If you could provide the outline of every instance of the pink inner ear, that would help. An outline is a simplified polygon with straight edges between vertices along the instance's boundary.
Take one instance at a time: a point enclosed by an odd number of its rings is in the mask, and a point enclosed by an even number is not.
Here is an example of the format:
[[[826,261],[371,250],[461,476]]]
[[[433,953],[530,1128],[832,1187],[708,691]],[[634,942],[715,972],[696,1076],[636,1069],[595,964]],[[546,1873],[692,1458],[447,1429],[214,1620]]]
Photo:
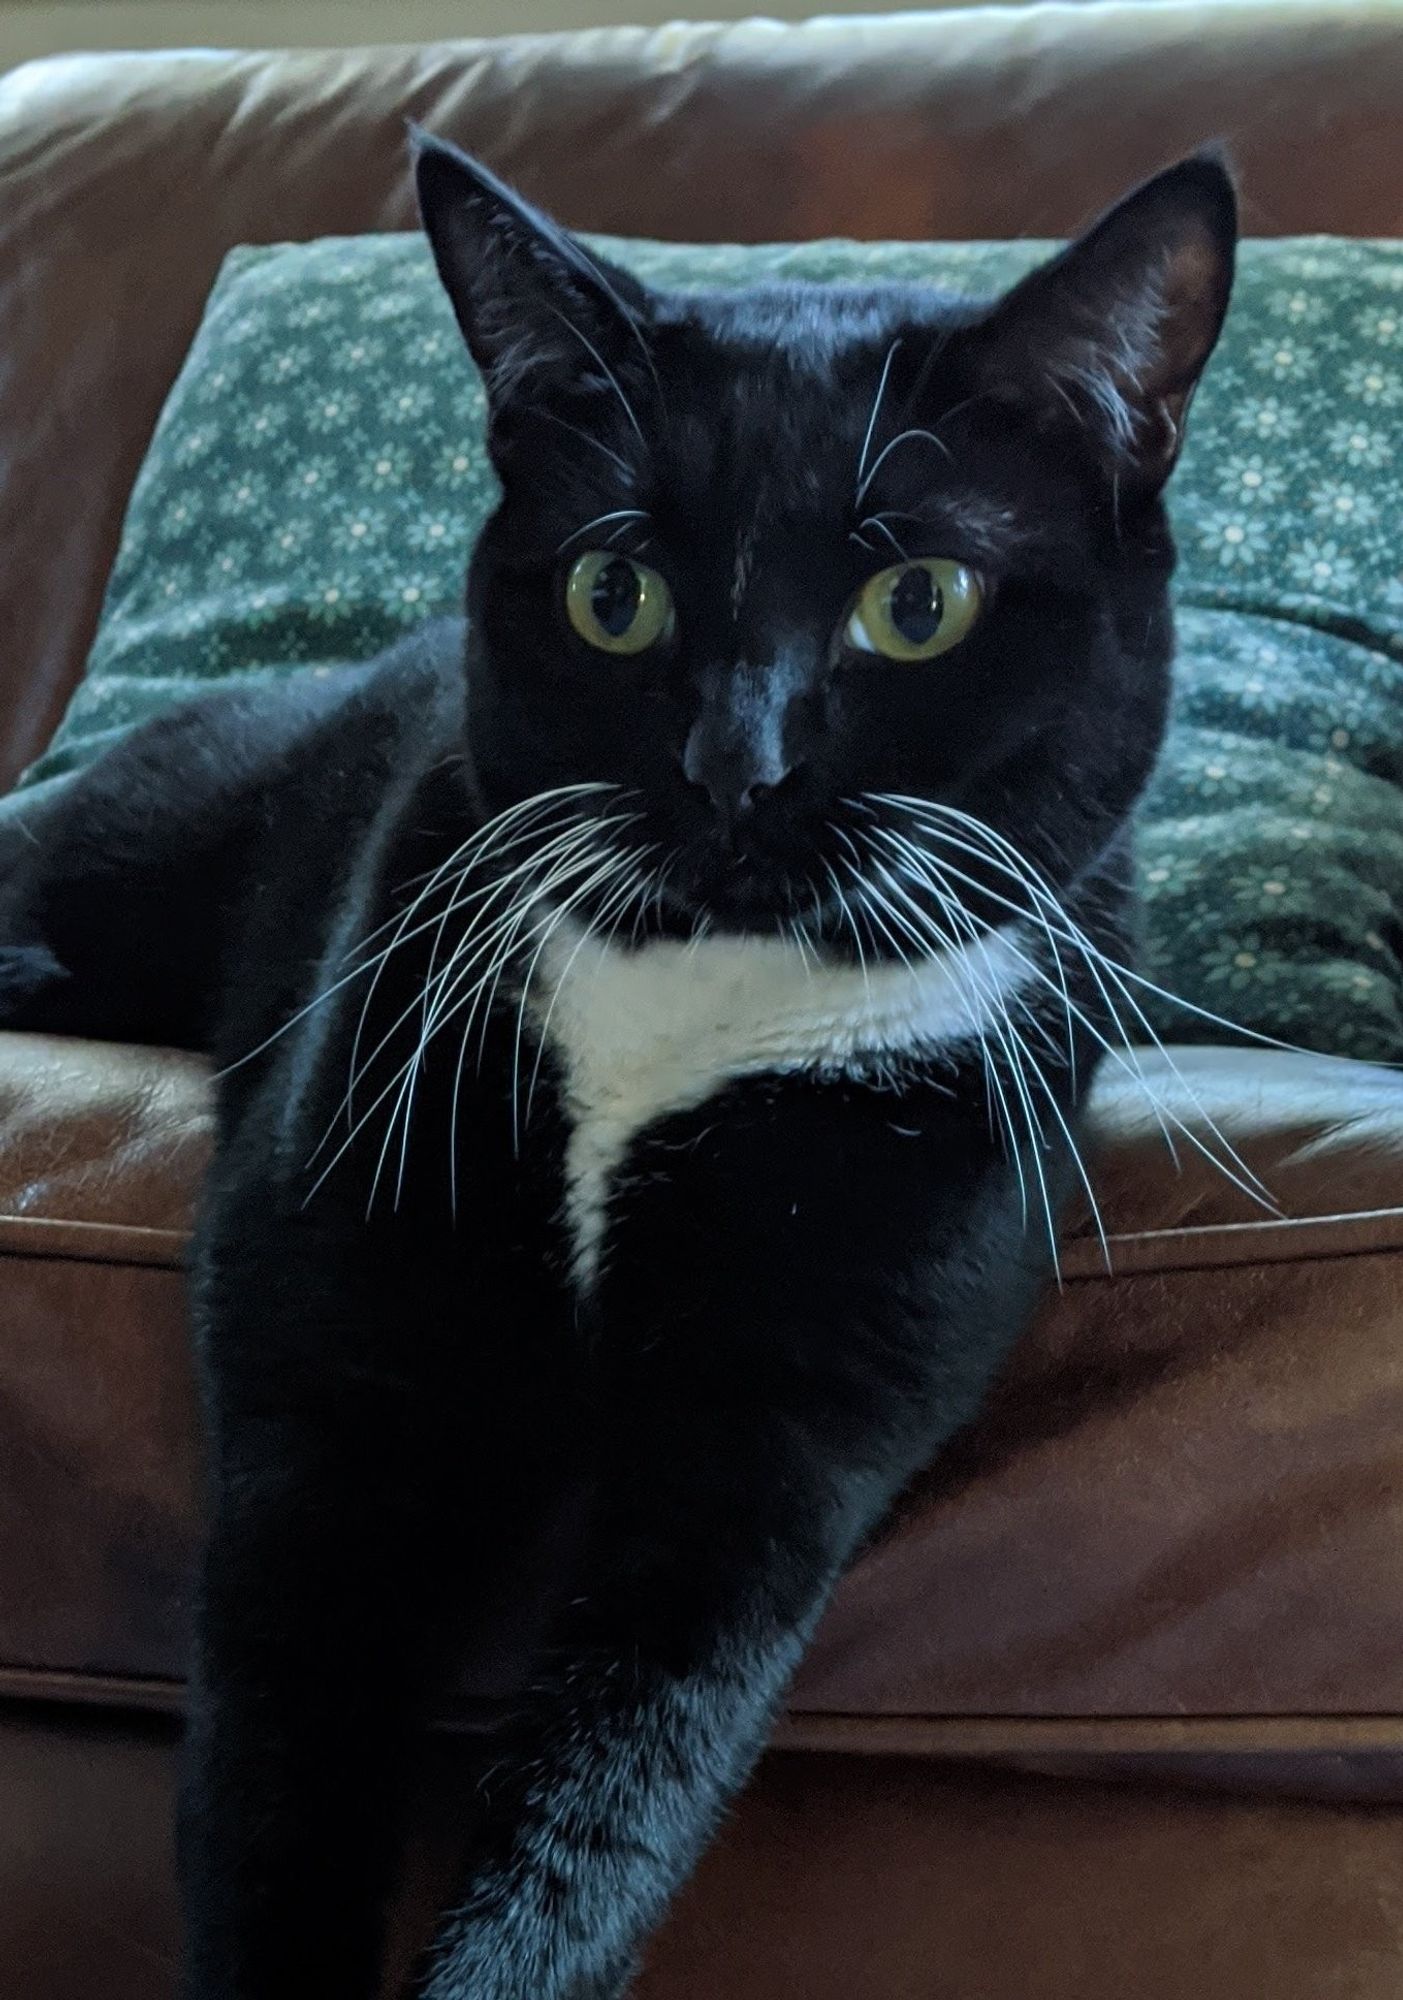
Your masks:
[[[1219,249],[1205,230],[1191,228],[1166,251],[1161,272],[1153,335],[1139,363],[1117,387],[1133,430],[1123,441],[1131,446],[1130,456],[1142,477],[1154,482],[1167,478],[1179,457],[1188,408],[1208,354],[1215,339],[1223,311],[1224,266]]]
[[[1165,309],[1156,369],[1144,386],[1163,400],[1178,399],[1181,406],[1202,368],[1217,331],[1223,308],[1224,269],[1220,252],[1206,232],[1195,228],[1168,251],[1162,283]]]
[[[1217,163],[1197,159],[1171,169],[1131,195],[1049,265],[1033,272],[995,309],[979,336],[983,377],[997,396],[1023,405],[1041,423],[1076,422],[1118,485],[1154,490],[1172,470],[1191,393],[1217,338],[1231,285],[1235,228],[1231,185]]]

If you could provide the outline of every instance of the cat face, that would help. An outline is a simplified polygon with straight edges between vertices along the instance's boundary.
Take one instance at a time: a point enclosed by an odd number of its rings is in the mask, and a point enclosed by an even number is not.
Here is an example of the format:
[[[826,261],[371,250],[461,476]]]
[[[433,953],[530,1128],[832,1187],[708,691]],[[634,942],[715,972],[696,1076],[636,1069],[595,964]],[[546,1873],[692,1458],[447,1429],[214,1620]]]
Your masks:
[[[469,575],[469,756],[486,812],[576,785],[608,841],[649,881],[647,923],[668,930],[794,931],[817,944],[865,931],[871,949],[901,951],[902,924],[931,913],[929,868],[918,885],[911,848],[928,857],[940,839],[947,923],[992,922],[1024,893],[995,859],[1001,839],[1060,889],[1113,843],[1150,770],[1163,731],[1171,641],[1166,591],[1173,556],[1159,495],[1177,455],[1190,396],[1220,329],[1231,283],[1235,214],[1231,183],[1216,160],[1195,158],[1149,182],[1070,249],[996,302],[958,302],[922,286],[776,285],[703,295],[656,294],[597,258],[454,149],[424,139],[417,160],[421,205],[442,277],[489,392],[490,442],[503,497],[474,554]],[[960,826],[987,829],[959,850]]]

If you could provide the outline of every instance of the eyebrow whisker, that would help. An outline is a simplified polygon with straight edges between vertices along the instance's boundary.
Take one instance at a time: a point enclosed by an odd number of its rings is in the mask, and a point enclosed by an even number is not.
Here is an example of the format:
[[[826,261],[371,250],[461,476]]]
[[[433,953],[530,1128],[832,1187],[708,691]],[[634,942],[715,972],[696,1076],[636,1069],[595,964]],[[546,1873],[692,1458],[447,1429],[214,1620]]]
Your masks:
[[[597,450],[612,462],[623,475],[627,483],[635,484],[635,470],[624,457],[591,433],[561,417],[552,411],[538,407],[533,413],[535,417],[555,424]]]
[[[954,460],[950,450],[934,432],[920,427],[912,427],[899,433],[896,437],[890,440],[877,457],[859,489],[856,498],[860,505],[886,459],[898,446],[909,441],[924,441],[936,447],[953,466]]]
[[[647,449],[647,439],[636,414],[616,375],[605,360],[597,347],[569,317],[553,305],[547,308],[585,348],[616,396],[640,443]]]
[[[873,515],[865,518],[859,525],[859,538],[861,530],[870,527],[875,529],[885,536],[903,562],[909,562],[911,558],[900,540],[886,524],[885,519],[880,515]]]
[[[864,476],[873,437],[894,357],[902,344],[899,336],[893,339],[885,358],[864,439],[857,472],[856,498],[859,503],[866,488]]]
[[[620,508],[602,513],[567,535],[558,546],[556,553],[560,554],[574,541],[611,522],[624,524],[631,520],[647,519],[647,510],[640,508]]]

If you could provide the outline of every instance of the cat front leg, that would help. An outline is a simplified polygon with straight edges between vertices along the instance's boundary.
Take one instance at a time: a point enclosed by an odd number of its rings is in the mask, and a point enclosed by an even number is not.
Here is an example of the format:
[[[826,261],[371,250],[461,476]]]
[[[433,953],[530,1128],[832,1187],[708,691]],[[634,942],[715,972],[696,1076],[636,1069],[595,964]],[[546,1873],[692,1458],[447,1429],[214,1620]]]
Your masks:
[[[796,1664],[837,1579],[900,1487],[971,1414],[1043,1282],[1040,1250],[1020,1239],[1017,1181],[968,1110],[936,1090],[895,1099],[798,1082],[736,1094],[725,1107],[661,1126],[634,1151],[595,1301],[602,1490],[586,1569],[522,1732],[504,1748],[475,1872],[439,1937],[422,1990],[425,2000],[617,2000],[634,1960],[752,1768]]]
[[[791,1465],[776,1479],[783,1439],[758,1434],[742,1471],[730,1429],[690,1422],[687,1437],[654,1435],[669,1460],[666,1469],[649,1453],[598,1526],[610,1553],[607,1575],[593,1578],[539,1685],[530,1732],[507,1744],[497,1778],[488,1782],[489,1826],[475,1878],[436,1942],[423,1992],[428,2000],[614,2000],[625,1991],[638,1949],[693,1866],[754,1761],[809,1631],[852,1544],[862,1510]]]
[[[537,1481],[514,1457],[515,1433],[491,1377],[491,1327],[481,1323],[465,1338],[463,1293],[452,1284],[433,1297],[432,1261],[365,1236],[339,1241],[311,1228],[251,1231],[244,1211],[235,1219],[232,1255],[208,1250],[199,1285],[211,1440],[211,1519],[203,1566],[178,1844],[187,1941],[185,2000],[368,2000],[379,1988],[384,1910],[398,1858],[403,1795],[423,1720],[483,1602],[515,1567],[516,1536],[527,1535]]]
[[[408,1570],[429,1526],[380,1485],[388,1453],[366,1460],[294,1423],[233,1424],[223,1442],[217,1473],[219,1497],[204,1560],[177,1843],[186,1923],[185,2000],[291,2000],[322,1992],[365,2000],[376,1991],[383,1909],[394,1860],[399,1773],[409,1747],[409,1691],[422,1606],[412,1601]]]
[[[842,1316],[806,1324],[734,1319],[712,1331],[690,1320],[676,1338],[691,1357],[677,1369],[665,1364],[677,1321],[657,1332],[622,1402],[608,1450],[613,1469],[591,1540],[597,1558],[546,1663],[526,1729],[505,1746],[495,1781],[489,1782],[487,1834],[463,1901],[442,1928],[422,1990],[425,2000],[615,2000],[627,1990],[629,1969],[752,1768],[800,1655],[839,1575],[904,1478],[966,1411],[965,1391],[947,1396],[940,1379],[941,1325],[927,1328],[932,1366],[922,1366],[907,1322],[889,1343],[870,1315]],[[875,1348],[873,1372],[862,1376],[851,1357],[867,1341]]]

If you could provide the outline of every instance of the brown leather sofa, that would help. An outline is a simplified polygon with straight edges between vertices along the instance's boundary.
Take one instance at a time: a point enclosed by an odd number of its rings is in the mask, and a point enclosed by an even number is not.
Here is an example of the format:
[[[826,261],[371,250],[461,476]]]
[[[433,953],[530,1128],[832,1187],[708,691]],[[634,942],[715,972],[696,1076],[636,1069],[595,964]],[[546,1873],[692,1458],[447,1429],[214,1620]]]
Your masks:
[[[1099,1101],[1100,1182],[1112,1237],[1113,1276],[1074,1230],[1064,1277],[980,1430],[925,1482],[846,1584],[800,1677],[774,1752],[653,1954],[644,2000],[1190,2000],[1397,2000],[1403,1979],[1403,1078],[1284,1053],[1185,1052],[1182,1115],[1217,1118],[1278,1197],[1283,1218],[1267,1220],[1190,1158],[1177,1175],[1135,1093],[1109,1086]],[[406,113],[469,144],[576,225],[627,233],[758,239],[809,234],[986,235],[1069,228],[1134,176],[1210,135],[1232,142],[1254,231],[1403,234],[1403,21],[1393,0],[1131,2],[857,20],[609,32],[408,50],[66,59],[0,79],[0,769],[7,778],[42,745],[81,666],[133,476],[222,254],[234,242],[410,225],[401,131]],[[158,1051],[0,1036],[0,1992],[11,2000],[168,2000],[175,1979],[168,1812],[196,1523],[198,1454],[183,1328],[182,1249],[208,1135],[208,1081],[197,1060]],[[420,1837],[399,1926],[402,1964],[450,1853],[461,1736],[445,1729],[427,1748]],[[452,1719],[471,1727],[494,1692],[490,1673]]]

